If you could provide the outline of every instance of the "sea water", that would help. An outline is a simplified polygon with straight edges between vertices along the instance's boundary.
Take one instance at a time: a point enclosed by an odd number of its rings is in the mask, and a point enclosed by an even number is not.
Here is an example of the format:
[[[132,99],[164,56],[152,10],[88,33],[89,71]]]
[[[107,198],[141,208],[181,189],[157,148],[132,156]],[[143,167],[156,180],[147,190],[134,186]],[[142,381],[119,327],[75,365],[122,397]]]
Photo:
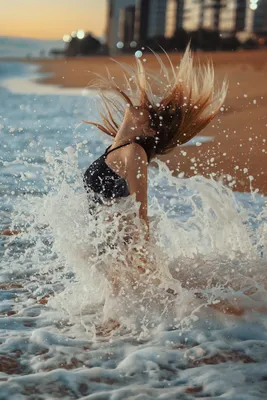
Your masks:
[[[109,139],[87,125],[81,124],[82,119],[97,120],[99,103],[94,93],[43,92],[38,86],[23,94],[14,83],[36,71],[31,67],[2,63],[0,67],[0,140],[0,219],[1,229],[14,229],[21,233],[13,236],[1,236],[0,303],[0,399],[191,399],[195,398],[254,399],[267,399],[266,260],[266,199],[254,193],[246,194],[235,193],[217,182],[198,176],[188,179],[174,178],[162,162],[149,171],[149,198],[150,244],[146,245],[141,223],[137,217],[139,207],[131,197],[109,207],[94,206],[83,189],[82,172],[111,143]],[[141,275],[136,268],[145,258],[147,273]]]

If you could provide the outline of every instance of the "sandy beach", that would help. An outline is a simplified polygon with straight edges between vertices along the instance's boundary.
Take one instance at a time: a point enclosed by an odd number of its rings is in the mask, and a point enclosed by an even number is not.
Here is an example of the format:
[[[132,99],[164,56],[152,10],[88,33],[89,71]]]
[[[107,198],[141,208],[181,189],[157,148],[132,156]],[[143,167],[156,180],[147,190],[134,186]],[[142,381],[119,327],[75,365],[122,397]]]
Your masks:
[[[267,118],[266,114],[267,98],[267,51],[259,51],[221,52],[215,53],[198,53],[195,58],[203,62],[209,58],[213,60],[217,77],[219,81],[226,75],[229,81],[229,90],[224,109],[207,129],[200,135],[212,136],[214,141],[197,146],[190,146],[178,148],[172,153],[162,158],[164,162],[168,160],[168,166],[176,175],[188,177],[199,174],[208,177],[213,176],[217,179],[223,178],[224,182],[235,190],[248,192],[252,189],[267,196],[267,181],[265,171],[267,164]],[[88,58],[48,60],[39,60],[35,61],[40,67],[40,72],[53,74],[41,82],[68,87],[86,87],[95,76],[95,72],[105,75],[107,67],[118,83],[122,83],[122,75],[119,65],[107,57],[92,57]],[[145,54],[142,59],[151,69],[155,70],[159,67],[154,56],[150,54]],[[131,64],[135,62],[134,56],[120,56],[115,59],[120,62]],[[169,54],[174,64],[178,64],[181,54]]]

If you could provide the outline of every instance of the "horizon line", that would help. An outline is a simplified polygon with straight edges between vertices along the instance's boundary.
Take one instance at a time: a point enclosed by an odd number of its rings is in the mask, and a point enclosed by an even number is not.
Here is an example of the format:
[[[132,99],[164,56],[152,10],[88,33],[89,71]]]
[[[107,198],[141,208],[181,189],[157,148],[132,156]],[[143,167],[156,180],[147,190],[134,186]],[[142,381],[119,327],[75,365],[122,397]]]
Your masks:
[[[0,38],[6,38],[19,39],[23,39],[36,40],[55,41],[62,41],[63,43],[63,36],[60,38],[39,38],[28,36],[24,36],[2,35],[0,32]],[[105,36],[103,35],[98,35],[100,36],[93,34],[95,33],[91,33],[94,37],[102,39],[101,38]]]

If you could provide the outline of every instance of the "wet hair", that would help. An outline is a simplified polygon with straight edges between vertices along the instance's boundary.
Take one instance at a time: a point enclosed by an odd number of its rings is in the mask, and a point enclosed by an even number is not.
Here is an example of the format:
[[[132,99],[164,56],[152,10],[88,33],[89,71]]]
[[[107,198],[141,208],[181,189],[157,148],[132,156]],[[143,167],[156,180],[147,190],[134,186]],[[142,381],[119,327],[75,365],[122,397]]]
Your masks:
[[[91,85],[100,89],[100,95],[103,101],[104,110],[100,113],[103,123],[86,122],[95,126],[104,132],[114,137],[118,131],[125,112],[125,106],[138,106],[149,111],[150,125],[155,131],[154,154],[166,154],[178,145],[183,145],[204,129],[215,116],[224,102],[226,96],[228,85],[225,78],[219,89],[215,90],[214,85],[214,69],[211,61],[204,65],[194,66],[191,52],[188,46],[178,66],[175,67],[165,52],[168,62],[167,66],[158,55],[154,53],[162,69],[159,73],[149,72],[142,61],[137,58],[135,67],[121,63],[117,63],[123,68],[125,83],[124,87],[118,86],[108,71],[107,78],[100,77]],[[114,96],[115,92],[118,96]]]

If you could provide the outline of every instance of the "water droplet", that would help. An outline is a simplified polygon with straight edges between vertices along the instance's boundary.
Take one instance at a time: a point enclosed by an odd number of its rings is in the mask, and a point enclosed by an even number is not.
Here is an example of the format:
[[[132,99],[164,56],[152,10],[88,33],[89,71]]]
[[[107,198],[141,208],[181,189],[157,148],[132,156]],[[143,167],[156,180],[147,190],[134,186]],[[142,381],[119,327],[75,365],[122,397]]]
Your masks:
[[[139,50],[135,52],[135,56],[138,58],[141,58],[143,54],[142,51]]]

